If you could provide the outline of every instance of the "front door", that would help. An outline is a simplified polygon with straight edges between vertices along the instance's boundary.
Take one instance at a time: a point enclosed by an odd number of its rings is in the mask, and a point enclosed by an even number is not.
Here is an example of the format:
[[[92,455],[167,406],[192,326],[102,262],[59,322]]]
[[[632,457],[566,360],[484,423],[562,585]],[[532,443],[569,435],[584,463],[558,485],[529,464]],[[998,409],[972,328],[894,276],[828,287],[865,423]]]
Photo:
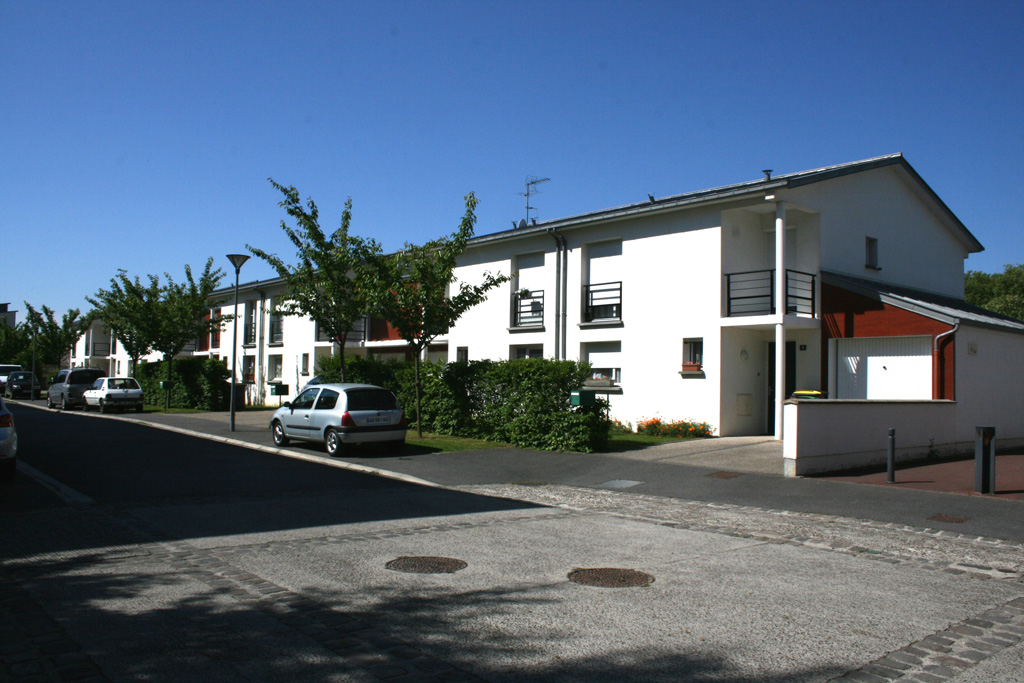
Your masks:
[[[766,433],[774,436],[775,418],[775,389],[776,375],[775,352],[775,342],[769,342],[767,359],[768,367]],[[789,397],[796,389],[796,341],[787,341],[785,351],[785,397]]]

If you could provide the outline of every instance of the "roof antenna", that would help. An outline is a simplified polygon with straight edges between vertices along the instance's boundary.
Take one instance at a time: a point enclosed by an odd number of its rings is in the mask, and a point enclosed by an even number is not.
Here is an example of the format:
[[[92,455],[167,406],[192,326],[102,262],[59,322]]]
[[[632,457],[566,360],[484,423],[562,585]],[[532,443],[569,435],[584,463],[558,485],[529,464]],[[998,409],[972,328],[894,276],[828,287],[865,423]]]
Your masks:
[[[771,177],[772,169],[766,169],[761,172],[764,173],[766,182],[767,181],[771,181]]]
[[[550,181],[550,178],[538,178],[534,176],[527,176],[525,183],[525,193],[516,193],[526,198],[526,217],[525,222],[520,224],[520,227],[525,227],[525,224],[530,222],[531,218],[530,214],[531,210],[536,211],[536,208],[530,206],[530,197],[540,192],[535,187],[541,183]]]

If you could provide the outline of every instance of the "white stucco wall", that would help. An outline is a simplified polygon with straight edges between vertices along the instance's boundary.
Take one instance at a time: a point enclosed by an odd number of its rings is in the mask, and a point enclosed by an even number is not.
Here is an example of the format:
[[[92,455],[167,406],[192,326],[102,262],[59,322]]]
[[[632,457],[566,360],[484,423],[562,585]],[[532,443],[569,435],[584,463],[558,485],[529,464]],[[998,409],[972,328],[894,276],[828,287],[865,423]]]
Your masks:
[[[997,442],[1024,438],[1024,335],[962,324],[955,337],[956,374],[954,392],[958,404],[957,421],[957,433],[971,433],[975,426],[995,426]]]

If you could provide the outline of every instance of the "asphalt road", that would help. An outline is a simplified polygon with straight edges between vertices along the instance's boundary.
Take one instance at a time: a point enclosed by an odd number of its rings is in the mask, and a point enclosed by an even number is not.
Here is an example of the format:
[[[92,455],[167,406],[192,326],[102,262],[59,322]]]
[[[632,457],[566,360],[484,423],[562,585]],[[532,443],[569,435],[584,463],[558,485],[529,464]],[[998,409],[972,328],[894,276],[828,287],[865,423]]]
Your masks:
[[[14,406],[25,466],[15,485],[0,491],[0,679],[151,681],[770,681],[872,680],[870,674],[931,680],[1013,680],[1024,661],[1024,560],[1019,543],[916,526],[746,504],[737,489],[733,503],[663,494],[656,470],[628,470],[602,458],[591,471],[546,483],[495,462],[473,470],[474,458],[364,458],[376,467],[404,464],[449,474],[451,487],[424,486],[261,450],[173,433],[98,415],[67,414]],[[576,568],[613,568],[644,572],[654,581],[645,587],[600,588],[568,580]],[[466,564],[452,573],[406,573],[388,567],[402,557],[445,558]],[[634,472],[645,474],[649,488],[600,486]],[[693,492],[714,490],[720,479],[696,471]],[[316,448],[293,451],[316,460]],[[746,476],[720,480],[738,486]],[[752,475],[745,486],[763,488]]]

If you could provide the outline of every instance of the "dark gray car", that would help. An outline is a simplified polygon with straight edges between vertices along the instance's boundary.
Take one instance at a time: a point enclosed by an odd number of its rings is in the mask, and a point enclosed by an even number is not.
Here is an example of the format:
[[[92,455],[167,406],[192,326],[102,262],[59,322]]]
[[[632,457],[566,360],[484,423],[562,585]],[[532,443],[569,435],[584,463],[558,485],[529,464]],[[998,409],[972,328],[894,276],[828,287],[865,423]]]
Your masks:
[[[49,408],[59,407],[63,410],[69,409],[75,406],[84,406],[83,392],[92,387],[96,380],[106,375],[105,371],[94,368],[74,368],[61,370],[51,383],[47,393],[47,404]]]

